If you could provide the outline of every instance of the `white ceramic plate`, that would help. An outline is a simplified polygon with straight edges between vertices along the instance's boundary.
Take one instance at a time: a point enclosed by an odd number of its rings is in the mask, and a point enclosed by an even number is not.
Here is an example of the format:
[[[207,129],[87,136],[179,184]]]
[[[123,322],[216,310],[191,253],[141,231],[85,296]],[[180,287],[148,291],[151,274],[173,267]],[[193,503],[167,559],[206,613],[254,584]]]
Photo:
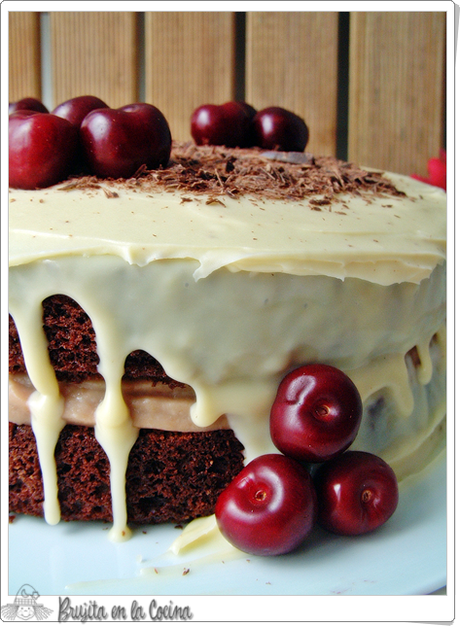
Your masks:
[[[48,526],[43,520],[18,516],[9,527],[9,593],[14,596],[22,585],[29,583],[42,595],[146,595],[154,593],[160,595],[411,595],[432,593],[446,584],[446,458],[434,463],[430,471],[402,485],[398,509],[386,525],[370,535],[354,538],[335,537],[317,529],[302,549],[293,554],[271,558],[251,557],[226,561],[218,560],[211,564],[185,563],[178,568],[179,573],[144,577],[140,575],[141,569],[162,562],[162,556],[181,531],[169,525],[136,529],[131,540],[121,544],[112,544],[107,537],[107,525],[75,522]],[[181,575],[185,566],[191,570],[187,575]]]

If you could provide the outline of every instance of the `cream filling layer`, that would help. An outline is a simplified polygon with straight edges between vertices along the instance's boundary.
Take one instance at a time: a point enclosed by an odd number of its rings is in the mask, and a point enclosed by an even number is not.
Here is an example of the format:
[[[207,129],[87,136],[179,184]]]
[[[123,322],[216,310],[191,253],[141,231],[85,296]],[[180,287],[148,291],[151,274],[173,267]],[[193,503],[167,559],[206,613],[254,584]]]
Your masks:
[[[129,411],[133,424],[137,428],[155,429],[179,432],[193,432],[229,428],[226,418],[222,416],[207,428],[198,428],[190,418],[190,409],[194,401],[193,391],[189,388],[176,387],[172,389],[167,385],[160,383],[153,385],[147,381],[122,381],[122,394]],[[79,383],[59,383],[60,394],[64,402],[64,406],[61,416],[66,423],[81,426],[94,427],[96,422],[96,409],[104,398],[105,390],[105,382],[100,380],[89,380]],[[30,424],[31,420],[29,404],[34,388],[28,376],[23,373],[9,376],[9,421],[16,424]]]

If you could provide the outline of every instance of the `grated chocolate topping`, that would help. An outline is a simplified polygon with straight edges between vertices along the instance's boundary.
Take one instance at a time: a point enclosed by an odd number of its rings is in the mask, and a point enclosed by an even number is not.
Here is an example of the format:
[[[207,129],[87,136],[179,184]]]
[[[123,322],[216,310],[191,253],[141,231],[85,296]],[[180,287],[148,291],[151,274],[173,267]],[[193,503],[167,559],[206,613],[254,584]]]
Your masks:
[[[119,185],[132,191],[141,190],[147,193],[161,190],[184,193],[183,202],[189,201],[188,193],[209,195],[207,203],[222,203],[222,196],[238,197],[243,194],[275,200],[298,200],[309,199],[312,208],[318,209],[333,202],[339,194],[346,192],[357,195],[370,194],[374,195],[405,196],[380,172],[368,171],[351,163],[326,156],[316,157],[309,153],[264,151],[258,148],[243,149],[218,146],[198,146],[191,142],[183,143],[174,142],[168,167],[150,171],[141,167],[131,179],[102,181],[93,175],[70,179],[60,190],[83,189],[89,190],[102,189],[108,198],[117,196],[114,186]],[[103,183],[110,183],[110,189]]]

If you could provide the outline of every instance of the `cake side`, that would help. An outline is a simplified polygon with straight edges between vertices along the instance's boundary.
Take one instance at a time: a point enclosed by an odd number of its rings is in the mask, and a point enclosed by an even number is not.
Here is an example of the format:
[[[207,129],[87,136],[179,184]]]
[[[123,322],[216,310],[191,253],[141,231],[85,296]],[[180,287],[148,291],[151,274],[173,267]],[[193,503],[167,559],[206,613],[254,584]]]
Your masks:
[[[119,376],[111,381],[106,360],[114,350],[105,350],[105,345],[119,347],[120,334],[106,332],[101,343],[95,330],[100,371],[105,373],[106,393],[100,393],[99,402],[110,393],[117,398],[119,389],[123,390],[124,364],[132,346],[141,346],[143,352],[157,355],[174,380],[195,390],[187,405],[190,420],[197,429],[212,427],[223,414],[243,446],[247,460],[273,450],[268,431],[268,414],[279,383],[285,372],[301,363],[320,361],[341,367],[355,381],[363,398],[365,410],[358,446],[402,464],[402,475],[413,470],[405,467],[405,459],[414,453],[423,441],[435,434],[445,412],[443,326],[443,267],[417,287],[404,284],[388,288],[353,279],[342,281],[325,277],[289,277],[282,275],[259,277],[224,270],[213,278],[192,282],[193,265],[168,261],[168,272],[162,264],[153,264],[142,270],[146,280],[131,280],[131,267],[121,260],[105,259],[101,273],[92,260],[86,259],[80,275],[98,286],[95,293],[82,291],[78,298],[90,312],[95,304],[105,313],[101,319],[92,313],[97,328],[106,328],[104,315],[117,322],[116,328],[132,328],[132,336],[124,330],[124,342],[115,362]],[[28,288],[35,286],[28,294],[18,291],[11,302],[23,302],[34,293],[38,303],[44,301],[38,285],[53,289],[52,275],[58,267],[64,283],[71,284],[66,275],[66,262],[52,264],[40,262],[21,274]],[[43,332],[41,315],[21,333],[21,317],[19,313],[19,335],[36,350]],[[143,298],[150,316],[143,322],[123,303]],[[132,420],[131,408],[126,398],[104,415],[109,424],[125,410]],[[146,285],[155,285],[168,274],[176,277],[165,290],[162,282],[146,296]],[[95,402],[91,411],[93,424],[99,420],[100,403]],[[219,312],[209,317],[209,301],[219,303]],[[168,430],[174,422],[167,415],[161,428]],[[190,295],[191,284],[198,290],[194,299]],[[81,399],[84,386],[76,381]],[[420,458],[410,461],[420,467]],[[99,288],[103,279],[107,289]],[[34,370],[29,367],[33,382]],[[54,287],[62,292],[61,284]]]
[[[52,454],[66,425],[62,380],[78,385],[90,378],[104,380],[104,395],[92,413],[95,437],[117,471],[110,486],[115,538],[125,537],[127,517],[125,475],[139,433],[124,395],[123,382],[150,380],[193,391],[188,413],[197,430],[210,428],[224,415],[245,453],[245,461],[274,450],[268,427],[269,410],[282,377],[298,364],[321,362],[341,368],[356,382],[366,408],[360,446],[396,460],[404,474],[412,470],[404,461],[420,454],[427,439],[441,439],[444,413],[445,356],[442,339],[445,320],[445,196],[439,191],[408,179],[367,172],[330,159],[299,163],[274,161],[263,154],[200,148],[202,160],[195,164],[196,150],[178,146],[171,169],[160,170],[123,182],[82,179],[42,191],[11,191],[10,311],[12,318],[12,362],[17,374],[26,372],[34,390],[26,400],[42,466],[45,517],[53,523],[60,518],[58,469]],[[43,303],[56,302],[57,294],[78,304],[65,323],[52,316],[48,327],[54,333],[62,322],[55,344],[44,323]],[[62,339],[75,331],[81,353],[68,361]],[[256,158],[257,173],[246,178],[255,188],[241,191],[238,179]],[[32,217],[26,230],[25,215]]]

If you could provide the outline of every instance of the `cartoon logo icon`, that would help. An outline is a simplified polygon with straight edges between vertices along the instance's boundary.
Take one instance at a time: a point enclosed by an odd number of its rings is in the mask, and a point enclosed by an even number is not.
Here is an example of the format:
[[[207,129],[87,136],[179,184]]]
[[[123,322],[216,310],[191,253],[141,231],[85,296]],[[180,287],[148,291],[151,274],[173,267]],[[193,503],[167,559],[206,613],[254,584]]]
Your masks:
[[[1,607],[1,615],[3,620],[8,621],[12,621],[17,618],[24,620],[29,620],[34,617],[38,620],[43,620],[50,616],[53,611],[47,608],[42,604],[38,604],[37,600],[40,596],[38,592],[29,584],[24,584],[17,593],[14,602]]]

